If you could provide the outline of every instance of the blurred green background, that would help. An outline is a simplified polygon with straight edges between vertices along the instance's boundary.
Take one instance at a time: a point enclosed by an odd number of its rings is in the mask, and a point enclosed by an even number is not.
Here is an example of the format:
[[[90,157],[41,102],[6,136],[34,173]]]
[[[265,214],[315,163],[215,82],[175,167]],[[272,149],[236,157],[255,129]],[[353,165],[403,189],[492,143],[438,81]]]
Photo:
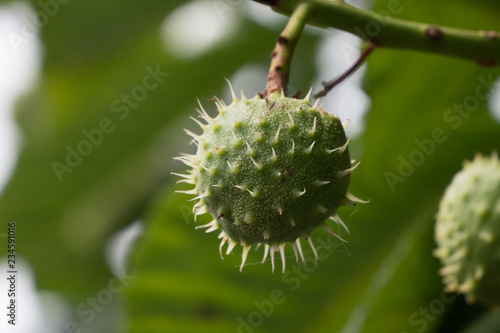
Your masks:
[[[479,305],[467,305],[461,296],[444,294],[436,260],[433,256],[433,218],[445,188],[466,159],[471,159],[477,151],[487,154],[500,149],[499,108],[492,96],[499,93],[495,81],[500,72],[498,67],[482,68],[466,61],[401,50],[378,49],[370,56],[367,67],[337,89],[352,89],[344,94],[334,92],[323,101],[326,110],[351,119],[351,157],[363,161],[351,178],[351,192],[372,202],[352,208],[342,208],[339,213],[352,231],[342,235],[349,243],[342,245],[320,230],[312,233],[320,254],[319,266],[298,266],[290,256],[286,273],[271,273],[270,263],[255,265],[263,253],[252,251],[242,274],[239,270],[241,248],[220,260],[216,235],[196,230],[187,196],[173,194],[176,179],[169,174],[185,168],[171,157],[194,150],[181,128],[197,129],[187,116],[194,116],[198,97],[211,115],[216,113],[211,97],[217,95],[229,102],[225,76],[231,79],[235,89],[245,88],[247,97],[264,89],[271,50],[286,21],[264,6],[245,0],[170,1],[52,1],[2,2],[1,8],[12,13],[28,28],[35,12],[42,23],[37,34],[30,37],[19,30],[18,52],[31,52],[30,43],[39,43],[41,67],[29,89],[17,102],[14,115],[20,138],[18,161],[0,196],[0,233],[6,233],[8,221],[18,223],[18,254],[35,283],[43,324],[27,326],[37,316],[29,313],[19,317],[19,328],[1,326],[13,332],[26,332],[340,332],[344,333],[365,332],[500,332],[500,315]],[[333,31],[308,28],[300,40],[293,63],[290,92],[320,89],[319,81],[329,80],[355,59],[351,52],[362,47],[358,40]],[[401,18],[471,29],[500,30],[500,5],[496,0],[465,1],[401,0]],[[390,0],[378,0],[373,3],[353,2],[376,11],[386,9]],[[462,104],[467,116],[447,111]],[[490,92],[488,100],[476,96],[479,85],[482,93]],[[435,131],[442,133],[440,142],[431,141]],[[309,247],[304,243],[307,257],[313,258]]]

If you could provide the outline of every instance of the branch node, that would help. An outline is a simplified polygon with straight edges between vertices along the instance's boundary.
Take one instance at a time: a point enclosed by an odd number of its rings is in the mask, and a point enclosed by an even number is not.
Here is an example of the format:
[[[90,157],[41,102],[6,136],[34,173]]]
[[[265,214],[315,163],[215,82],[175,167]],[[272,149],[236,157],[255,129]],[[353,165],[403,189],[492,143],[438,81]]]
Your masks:
[[[425,34],[428,39],[433,40],[438,40],[442,39],[443,35],[443,31],[438,27],[436,26],[430,26],[425,30]]]

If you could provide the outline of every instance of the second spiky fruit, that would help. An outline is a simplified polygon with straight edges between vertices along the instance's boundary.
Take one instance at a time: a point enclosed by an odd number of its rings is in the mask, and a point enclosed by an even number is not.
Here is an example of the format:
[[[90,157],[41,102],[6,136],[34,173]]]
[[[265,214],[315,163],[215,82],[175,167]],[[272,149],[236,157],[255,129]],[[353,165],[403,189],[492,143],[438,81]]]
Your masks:
[[[495,152],[491,157],[487,157],[479,155],[471,162],[466,162],[463,169],[455,175],[441,200],[435,228],[435,236],[438,247],[435,251],[435,255],[441,260],[443,266],[440,271],[448,291],[459,292],[464,294],[469,302],[479,301],[486,304],[500,305],[500,160]]]
[[[308,240],[315,250],[309,235],[316,227],[321,226],[336,236],[324,221],[329,218],[343,224],[336,212],[341,205],[352,205],[356,198],[347,192],[352,169],[346,137],[340,120],[317,107],[309,105],[308,97],[304,100],[272,95],[266,100],[258,96],[250,100],[235,98],[233,93],[233,103],[228,106],[217,100],[219,115],[213,119],[203,111],[199,111],[206,124],[198,122],[204,131],[200,136],[188,131],[198,146],[196,155],[185,155],[178,158],[193,168],[184,181],[195,184],[195,188],[187,193],[196,195],[195,216],[209,212],[215,219],[205,226],[210,231],[221,229],[221,248],[228,241],[228,254],[238,242],[243,246],[242,267],[251,244],[265,244],[265,258],[270,250],[274,262],[274,253],[280,250],[284,265],[284,243],[291,242],[296,255],[298,250],[303,258],[298,239],[302,237]]]

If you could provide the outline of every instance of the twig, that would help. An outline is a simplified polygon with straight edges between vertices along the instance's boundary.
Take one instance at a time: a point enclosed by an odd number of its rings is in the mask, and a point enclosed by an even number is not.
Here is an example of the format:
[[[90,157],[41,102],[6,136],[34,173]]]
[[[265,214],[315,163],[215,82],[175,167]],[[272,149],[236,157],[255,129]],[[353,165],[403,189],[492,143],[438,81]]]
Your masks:
[[[267,81],[267,86],[263,94],[264,98],[266,98],[275,91],[283,91],[286,95],[288,83],[291,63],[294,50],[301,33],[306,23],[307,18],[311,11],[311,5],[305,4],[300,4],[293,12],[285,28],[278,38],[276,45],[272,53],[272,59]]]
[[[337,85],[343,81],[348,77],[360,67],[371,52],[375,49],[376,45],[371,41],[363,51],[360,56],[354,64],[346,71],[338,77],[328,82],[322,82],[324,89],[314,95],[314,98],[319,98],[327,95],[329,91],[333,89]]]
[[[385,16],[369,11],[354,7],[342,1],[310,0],[253,0],[270,6],[276,11],[289,16],[299,4],[311,4],[311,11],[307,23],[323,27],[327,26],[353,33],[366,41],[375,43],[379,47],[413,50],[438,54],[474,61],[481,66],[489,66],[500,65],[500,33],[496,31],[476,31],[452,28],[416,22]]]

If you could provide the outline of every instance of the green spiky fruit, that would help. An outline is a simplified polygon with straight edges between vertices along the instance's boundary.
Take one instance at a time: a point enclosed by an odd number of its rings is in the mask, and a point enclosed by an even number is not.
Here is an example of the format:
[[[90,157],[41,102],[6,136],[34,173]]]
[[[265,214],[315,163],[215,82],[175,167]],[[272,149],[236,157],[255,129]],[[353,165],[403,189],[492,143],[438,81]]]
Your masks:
[[[472,162],[465,162],[462,170],[456,174],[441,200],[435,227],[435,236],[438,247],[435,251],[435,255],[441,260],[443,266],[439,273],[444,277],[444,282],[448,291],[459,292],[464,294],[469,302],[479,301],[488,304],[500,304],[500,162],[497,155],[493,154],[491,158],[478,155]]]
[[[218,117],[212,118],[201,108],[200,115],[207,124],[197,121],[203,130],[202,134],[198,135],[186,130],[198,147],[196,155],[184,155],[178,158],[192,168],[183,181],[195,185],[194,189],[183,192],[197,196],[191,200],[199,200],[194,207],[195,216],[209,212],[215,219],[205,226],[208,232],[220,229],[221,247],[228,242],[227,255],[239,242],[243,247],[242,268],[251,244],[265,244],[264,262],[270,251],[274,270],[274,254],[279,250],[285,268],[284,255],[284,244],[290,242],[297,258],[299,253],[304,261],[299,238],[306,238],[317,254],[309,234],[319,225],[338,237],[324,221],[329,218],[346,227],[336,213],[339,206],[350,205],[359,200],[347,192],[352,169],[346,137],[340,120],[315,105],[309,106],[309,96],[302,100],[272,94],[267,100],[258,96],[248,101],[243,95],[240,101],[233,95],[233,103],[227,106],[217,99]]]

